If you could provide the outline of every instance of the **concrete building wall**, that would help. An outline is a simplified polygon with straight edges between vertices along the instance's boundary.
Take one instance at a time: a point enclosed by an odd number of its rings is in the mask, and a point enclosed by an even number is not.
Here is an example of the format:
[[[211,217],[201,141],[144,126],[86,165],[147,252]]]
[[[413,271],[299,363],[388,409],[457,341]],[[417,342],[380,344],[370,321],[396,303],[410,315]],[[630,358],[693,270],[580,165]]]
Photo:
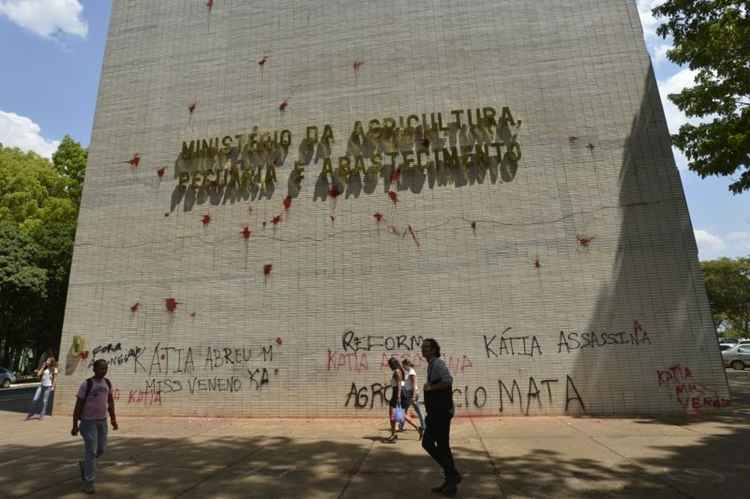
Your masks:
[[[729,395],[712,324],[687,207],[633,0],[305,1],[216,0],[210,12],[204,0],[114,1],[76,244],[61,353],[64,365],[57,410],[69,411],[75,390],[96,357],[108,359],[122,414],[244,416],[383,416],[389,371],[383,366],[388,356],[409,357],[416,361],[421,384],[425,373],[418,347],[424,337],[437,337],[455,377],[455,399],[461,415],[660,414],[705,411],[726,404]],[[292,135],[288,152],[249,150],[250,135],[286,130]],[[477,108],[485,130],[475,134],[487,156],[451,164],[451,146],[464,159],[479,146],[448,123],[477,123]],[[220,157],[191,158],[182,143],[229,137]],[[357,121],[372,131],[359,166],[350,139]],[[386,117],[416,127],[393,149]],[[308,127],[317,126],[320,140],[327,124],[333,139],[305,145]],[[424,137],[423,117],[428,126],[439,118],[446,131]],[[312,153],[299,186],[293,169]],[[339,170],[340,157],[348,154],[354,174]],[[206,173],[218,164],[227,174]],[[323,160],[330,149],[332,173]],[[276,162],[276,183],[267,170]]]

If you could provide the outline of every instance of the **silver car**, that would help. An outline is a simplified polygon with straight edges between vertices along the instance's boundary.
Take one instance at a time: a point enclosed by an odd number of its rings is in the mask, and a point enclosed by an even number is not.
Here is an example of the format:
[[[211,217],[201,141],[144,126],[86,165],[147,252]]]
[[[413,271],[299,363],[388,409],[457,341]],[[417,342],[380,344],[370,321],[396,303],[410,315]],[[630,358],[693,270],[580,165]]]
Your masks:
[[[12,383],[15,383],[16,379],[15,374],[7,369],[0,367],[0,387],[4,388],[8,388]]]
[[[746,366],[750,366],[750,344],[740,344],[721,352],[723,360],[724,366],[739,370],[743,370]]]

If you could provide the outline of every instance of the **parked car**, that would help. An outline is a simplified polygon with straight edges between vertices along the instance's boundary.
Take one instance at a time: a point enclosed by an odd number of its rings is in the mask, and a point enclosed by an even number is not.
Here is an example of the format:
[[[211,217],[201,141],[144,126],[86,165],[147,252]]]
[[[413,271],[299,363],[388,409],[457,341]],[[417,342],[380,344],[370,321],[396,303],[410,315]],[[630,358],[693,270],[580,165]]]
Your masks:
[[[750,365],[750,345],[744,344],[739,344],[731,348],[723,351],[721,353],[725,367],[730,367],[734,369],[741,370]]]
[[[8,388],[11,384],[16,382],[16,378],[15,374],[7,369],[0,367],[0,387],[4,388]]]
[[[738,344],[730,343],[720,343],[720,348],[721,352],[734,348]]]

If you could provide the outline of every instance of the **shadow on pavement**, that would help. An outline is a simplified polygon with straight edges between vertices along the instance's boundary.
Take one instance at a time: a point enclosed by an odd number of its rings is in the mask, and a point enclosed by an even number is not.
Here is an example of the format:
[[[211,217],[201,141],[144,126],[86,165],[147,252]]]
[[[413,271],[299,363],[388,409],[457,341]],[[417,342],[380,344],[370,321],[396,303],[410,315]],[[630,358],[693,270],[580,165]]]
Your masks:
[[[541,426],[529,420],[478,420],[456,425],[454,451],[465,478],[460,497],[540,497],[569,498],[630,497],[636,498],[713,497],[721,490],[721,499],[748,498],[745,478],[750,470],[745,458],[750,440],[750,419],[728,415],[694,420],[687,426],[684,421],[584,419],[551,420],[545,424],[559,427],[560,433],[546,431],[535,437],[529,430]],[[102,460],[97,487],[99,497],[195,497],[208,498],[283,497],[373,497],[426,497],[440,478],[436,465],[425,455],[412,431],[394,444],[381,444],[369,423],[339,432],[335,421],[330,422],[331,438],[309,437],[291,427],[287,435],[280,434],[278,425],[268,431],[276,435],[246,435],[263,429],[262,424],[243,421],[236,428],[220,427],[216,435],[209,423],[191,423],[196,434],[164,438],[141,434],[159,431],[147,422],[140,431],[115,437]],[[71,438],[39,447],[14,443],[0,447],[0,487],[3,497],[79,497],[77,462],[83,449],[80,440]],[[179,434],[180,419],[161,423]],[[320,436],[327,423],[316,423],[316,433]]]

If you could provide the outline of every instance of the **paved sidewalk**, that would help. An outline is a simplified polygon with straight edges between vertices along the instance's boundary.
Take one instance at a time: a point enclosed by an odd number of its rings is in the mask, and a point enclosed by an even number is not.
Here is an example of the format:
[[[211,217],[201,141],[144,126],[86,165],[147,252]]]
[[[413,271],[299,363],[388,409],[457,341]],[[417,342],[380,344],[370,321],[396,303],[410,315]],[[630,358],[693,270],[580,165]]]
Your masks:
[[[402,433],[397,444],[385,443],[385,420],[261,420],[122,417],[120,432],[110,432],[110,446],[101,462],[96,497],[127,498],[379,498],[413,498],[436,497],[428,491],[440,478],[436,465],[423,453],[414,431]],[[640,419],[508,418],[459,419],[454,423],[453,446],[464,480],[458,497],[471,498],[588,498],[611,497],[644,498],[750,498],[750,462],[746,459],[750,446],[750,417],[737,410],[734,414],[687,421],[661,421]],[[69,435],[70,418],[59,416],[25,422],[19,413],[0,412],[0,497],[65,498],[88,497],[79,492],[77,461],[82,454],[82,442]]]

